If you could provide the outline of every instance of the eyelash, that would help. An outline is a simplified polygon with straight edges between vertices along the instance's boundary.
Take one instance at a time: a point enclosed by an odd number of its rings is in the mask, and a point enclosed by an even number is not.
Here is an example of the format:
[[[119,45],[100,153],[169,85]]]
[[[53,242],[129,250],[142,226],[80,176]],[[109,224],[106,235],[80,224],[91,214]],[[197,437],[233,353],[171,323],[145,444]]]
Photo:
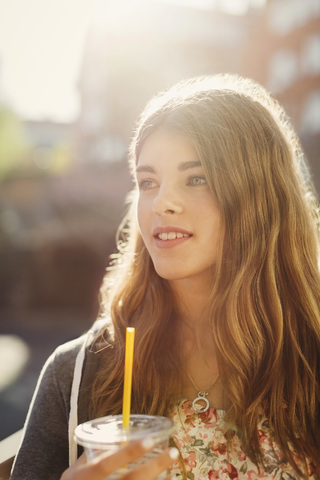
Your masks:
[[[207,180],[205,176],[199,175],[192,175],[194,176],[189,176],[187,179],[186,185],[188,186],[195,187],[206,184]],[[141,180],[138,184],[140,190],[150,190],[154,187],[154,183],[156,183],[152,180]],[[198,183],[192,183],[196,180],[200,180],[200,182]]]
[[[140,190],[149,190],[153,188],[153,186],[154,182],[151,180],[141,180],[138,184]],[[148,185],[146,184],[153,185],[148,187],[145,185]]]
[[[203,185],[207,183],[207,180],[205,176],[197,175],[192,176],[188,177],[187,181],[187,185],[190,186],[195,187],[201,185]],[[193,184],[193,181],[197,179],[197,180],[200,179],[201,181],[201,182]]]

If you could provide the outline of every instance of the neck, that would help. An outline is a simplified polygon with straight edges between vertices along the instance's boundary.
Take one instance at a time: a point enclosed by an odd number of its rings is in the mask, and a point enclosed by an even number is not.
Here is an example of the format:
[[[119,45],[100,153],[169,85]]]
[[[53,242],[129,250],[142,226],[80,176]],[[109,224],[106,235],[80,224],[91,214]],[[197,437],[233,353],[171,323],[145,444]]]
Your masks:
[[[175,282],[172,287],[177,303],[178,309],[179,331],[182,359],[183,363],[188,369],[192,376],[197,377],[197,373],[202,371],[207,376],[211,377],[217,375],[217,363],[214,340],[212,330],[210,323],[210,319],[206,313],[207,301],[209,293],[209,289],[207,285],[192,282],[188,279],[183,281]]]
[[[197,388],[204,389],[211,387],[206,397],[212,407],[223,408],[223,388],[220,380],[214,340],[209,318],[206,314],[206,309],[208,305],[208,298],[210,294],[210,282],[196,282],[189,279],[173,282],[172,281],[171,286],[177,302],[180,324],[179,329],[179,333],[181,341],[183,369],[184,369],[184,382],[182,394],[185,398],[193,400],[198,394]],[[190,380],[191,375],[192,383]]]
[[[207,306],[207,302],[210,291],[208,283],[197,282],[192,279],[185,279],[177,281],[171,283],[171,287],[177,303],[181,321],[192,329],[203,330],[207,329],[208,325],[208,319],[205,314],[205,310]]]
[[[192,358],[195,356],[201,356],[203,359],[212,357],[212,352],[214,351],[213,338],[210,333],[212,330],[210,324],[210,320],[206,312],[207,301],[209,293],[208,289],[198,283],[191,282],[189,280],[176,282],[171,286],[174,293],[178,309],[179,335],[181,340],[182,352],[183,358]]]

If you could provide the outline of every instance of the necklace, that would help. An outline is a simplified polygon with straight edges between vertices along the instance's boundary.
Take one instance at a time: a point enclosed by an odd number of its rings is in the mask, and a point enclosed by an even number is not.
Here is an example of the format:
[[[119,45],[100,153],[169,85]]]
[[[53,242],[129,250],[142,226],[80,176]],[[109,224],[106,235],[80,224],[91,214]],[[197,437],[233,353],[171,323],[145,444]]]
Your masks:
[[[210,391],[217,381],[219,377],[219,375],[218,374],[214,381],[206,390],[201,390],[197,387],[190,374],[187,369],[186,371],[187,375],[192,384],[195,388],[198,393],[197,392],[197,397],[193,400],[192,405],[192,407],[196,413],[202,413],[206,412],[209,408],[209,402],[207,398],[206,398],[208,395]],[[201,401],[205,402],[202,408],[197,408],[196,403]]]

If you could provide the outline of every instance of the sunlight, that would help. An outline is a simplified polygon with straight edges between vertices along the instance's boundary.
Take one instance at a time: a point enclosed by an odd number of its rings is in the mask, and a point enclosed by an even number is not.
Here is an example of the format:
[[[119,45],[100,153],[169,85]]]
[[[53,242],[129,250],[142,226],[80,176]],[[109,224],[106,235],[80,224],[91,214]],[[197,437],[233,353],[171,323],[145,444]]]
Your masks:
[[[211,9],[218,8],[223,12],[235,15],[241,15],[245,14],[250,6],[255,8],[259,8],[265,5],[266,0],[158,0],[170,4],[176,4],[195,8],[206,9]]]
[[[20,114],[27,117],[35,118],[48,115],[59,119],[70,119],[76,115],[78,104],[76,89],[77,80],[88,19],[89,0],[70,0],[66,2],[59,0],[52,2],[40,0],[30,0],[26,2],[19,0],[8,2],[0,1],[1,18],[0,23],[0,50],[1,72],[0,84],[3,98]]]
[[[79,101],[77,87],[86,35],[89,25],[101,25],[107,19],[114,33],[118,29],[123,32],[132,30],[137,20],[143,31],[150,27],[145,20],[145,6],[160,3],[169,5],[176,4],[202,9],[218,8],[230,14],[241,15],[245,13],[249,4],[253,6],[263,6],[266,0],[119,0],[115,1],[103,0],[57,0],[53,2],[49,0],[10,0],[0,0],[0,100],[5,101],[19,114],[27,118],[48,118],[65,121],[71,121],[77,116],[79,109]]]

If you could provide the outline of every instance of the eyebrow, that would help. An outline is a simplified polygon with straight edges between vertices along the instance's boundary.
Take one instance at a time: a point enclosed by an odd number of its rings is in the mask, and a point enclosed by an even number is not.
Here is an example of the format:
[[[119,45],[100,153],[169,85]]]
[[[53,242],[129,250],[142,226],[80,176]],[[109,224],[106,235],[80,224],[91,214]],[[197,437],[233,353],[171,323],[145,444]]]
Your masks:
[[[193,168],[202,167],[202,165],[200,161],[198,160],[194,161],[183,162],[178,165],[178,170],[180,171],[184,171]]]
[[[194,161],[181,162],[178,166],[178,170],[182,172],[193,168],[202,167],[202,163],[198,160],[196,160]],[[145,165],[138,165],[136,168],[136,173],[142,173],[140,172],[151,173],[155,173],[155,169],[151,166]]]

